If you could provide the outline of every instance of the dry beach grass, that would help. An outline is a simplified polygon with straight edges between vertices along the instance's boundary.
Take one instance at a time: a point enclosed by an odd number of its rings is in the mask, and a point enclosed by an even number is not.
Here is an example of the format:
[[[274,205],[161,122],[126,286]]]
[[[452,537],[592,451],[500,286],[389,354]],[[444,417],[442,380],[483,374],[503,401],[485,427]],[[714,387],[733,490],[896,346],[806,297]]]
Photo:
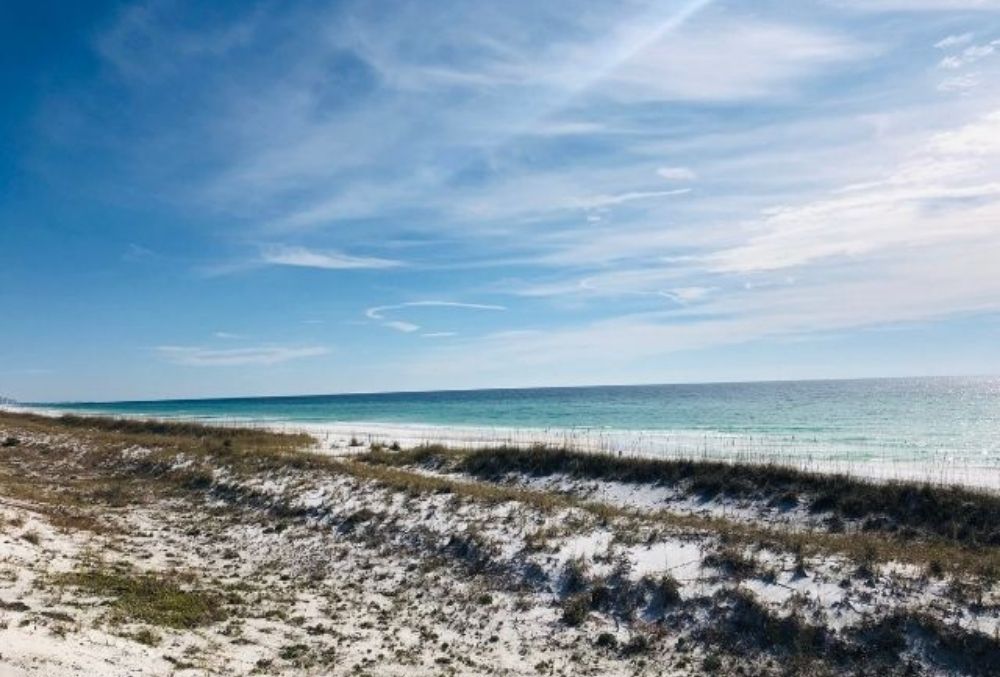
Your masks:
[[[990,674],[1000,662],[1000,553],[996,529],[1000,498],[988,492],[863,481],[763,467],[625,459],[549,448],[456,450],[434,447],[395,450],[378,447],[344,456],[317,453],[309,436],[186,424],[0,413],[0,671],[4,674],[650,674],[816,675],[851,674]]]

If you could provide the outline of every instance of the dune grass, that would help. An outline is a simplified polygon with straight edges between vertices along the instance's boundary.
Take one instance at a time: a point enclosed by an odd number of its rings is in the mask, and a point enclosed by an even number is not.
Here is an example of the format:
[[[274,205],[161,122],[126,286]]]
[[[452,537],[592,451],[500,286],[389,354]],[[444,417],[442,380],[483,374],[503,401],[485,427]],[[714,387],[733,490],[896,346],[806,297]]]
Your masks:
[[[396,466],[417,465],[445,468],[494,482],[511,473],[537,477],[562,475],[575,479],[612,481],[673,487],[703,499],[719,496],[756,501],[786,507],[803,506],[814,512],[833,515],[841,519],[862,521],[867,530],[892,532],[905,539],[924,535],[957,542],[970,547],[1000,547],[1000,496],[981,490],[896,481],[876,482],[853,476],[807,472],[777,465],[749,464],[617,456],[542,446],[521,448],[507,446],[464,451],[426,445],[400,454],[377,450],[362,457],[366,462]]]
[[[127,620],[180,630],[193,628],[224,620],[226,616],[225,608],[216,594],[193,587],[190,582],[184,583],[178,576],[135,572],[108,567],[69,572],[52,581],[58,585],[73,587],[88,595],[109,600],[118,620]]]
[[[72,509],[71,518],[84,522],[100,519],[87,505],[124,506],[163,491],[223,500],[234,508],[261,508],[269,500],[235,484],[216,480],[219,472],[234,478],[259,479],[289,470],[307,471],[315,476],[345,476],[410,493],[450,493],[465,500],[494,503],[517,502],[545,511],[575,509],[600,521],[616,520],[718,534],[725,542],[773,546],[806,556],[839,555],[861,562],[906,562],[943,573],[963,573],[994,581],[1000,571],[1000,549],[992,545],[991,532],[1000,521],[987,522],[994,514],[1000,518],[1000,498],[982,492],[905,484],[875,484],[848,477],[818,475],[777,467],[616,457],[543,447],[458,450],[429,446],[397,452],[378,448],[349,460],[308,452],[314,442],[309,436],[168,422],[71,417],[52,418],[0,412],[0,430],[66,434],[72,444],[85,446],[87,452],[72,454],[74,467],[58,465],[55,447],[21,444],[0,454],[0,489],[60,511]],[[773,526],[661,510],[631,509],[563,494],[508,485],[496,481],[508,473],[552,474],[635,483],[671,484],[704,495],[708,492],[771,502],[794,500],[844,516],[889,517],[895,524],[843,533],[820,530],[792,531]],[[295,519],[302,512],[267,503],[269,514]],[[45,482],[22,482],[21,473],[34,466]],[[122,455],[140,446],[149,453],[126,458]],[[435,468],[461,475],[427,474],[424,468]],[[51,473],[54,462],[66,472]]]

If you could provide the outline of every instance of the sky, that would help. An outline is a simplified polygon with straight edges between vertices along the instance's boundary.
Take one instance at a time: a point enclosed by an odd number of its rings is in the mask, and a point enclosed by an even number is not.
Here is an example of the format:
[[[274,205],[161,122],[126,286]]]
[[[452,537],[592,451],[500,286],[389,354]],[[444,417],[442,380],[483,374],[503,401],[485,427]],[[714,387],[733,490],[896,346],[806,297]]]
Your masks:
[[[6,0],[0,12],[0,394],[28,401],[131,399],[529,386],[996,373],[1000,370],[1000,0],[662,0],[582,0],[571,2],[440,0],[63,2]]]

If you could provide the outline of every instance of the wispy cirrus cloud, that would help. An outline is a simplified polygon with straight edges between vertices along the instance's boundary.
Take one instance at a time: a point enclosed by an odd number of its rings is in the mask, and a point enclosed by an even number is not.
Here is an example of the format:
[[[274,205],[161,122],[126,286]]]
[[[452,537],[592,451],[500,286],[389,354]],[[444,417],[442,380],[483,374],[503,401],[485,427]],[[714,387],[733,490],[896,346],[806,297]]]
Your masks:
[[[505,311],[508,307],[494,304],[471,303],[436,300],[424,300],[371,307],[365,310],[365,316],[370,319],[380,321],[383,326],[405,333],[412,333],[421,329],[421,325],[406,321],[398,320],[389,320],[385,314],[402,309],[423,308],[445,308],[484,311]],[[425,337],[435,337],[454,336],[455,332],[428,332],[421,335]]]
[[[302,327],[301,317],[323,318],[347,336],[363,323],[412,337],[442,338],[456,334],[446,322],[466,318],[462,340],[409,342],[414,359],[431,354],[451,366],[493,355],[497,364],[595,363],[607,355],[650,360],[673,351],[792,334],[934,318],[993,309],[983,290],[993,290],[983,256],[995,250],[1000,129],[990,115],[1000,104],[995,41],[985,12],[1000,10],[993,0],[814,0],[788,8],[696,1],[585,0],[577,7],[517,0],[501,6],[447,0],[386,5],[352,0],[275,12],[272,5],[235,5],[204,22],[178,20],[184,0],[126,12],[96,43],[107,73],[133,98],[127,117],[102,106],[85,138],[129,138],[122,154],[135,153],[136,175],[217,227],[218,259],[243,250],[247,255],[215,272],[246,271],[241,285],[263,284],[259,269],[281,265],[288,280],[313,270],[379,272],[354,278],[336,303],[297,298],[293,321],[312,347],[317,327]],[[235,353],[166,345],[165,359],[207,362],[284,359],[281,352]],[[385,297],[438,299],[455,292],[504,305],[429,300],[376,306]],[[934,269],[934,256],[963,272],[949,275]],[[860,293],[864,303],[837,302]],[[362,311],[365,323],[344,319]]]
[[[741,17],[737,19],[706,23],[696,21],[667,40],[656,41],[624,63],[608,77],[609,85],[614,86],[615,95],[644,100],[689,100],[712,101],[738,100],[784,95],[796,81],[819,68],[871,56],[877,52],[874,45],[861,43],[842,35],[815,28]],[[727,35],[725,40],[715,39],[721,30]]]
[[[382,323],[382,326],[404,333],[411,333],[420,329],[420,325],[409,322],[397,320],[389,320]]]
[[[674,181],[694,181],[697,177],[696,173],[691,169],[687,167],[673,167],[668,166],[661,167],[656,170],[657,175],[667,180]]]
[[[995,274],[995,260],[1000,254],[1000,239],[994,238],[972,255],[959,246],[922,251],[908,261],[894,261],[890,266],[873,269],[870,276],[858,277],[841,272],[832,279],[817,279],[724,290],[689,307],[621,315],[581,324],[544,330],[496,333],[466,345],[442,345],[437,351],[405,366],[417,378],[456,376],[473,368],[486,382],[503,382],[506,373],[542,374],[542,382],[555,377],[572,379],[580,364],[599,364],[616,372],[682,351],[707,350],[746,342],[815,335],[849,329],[891,326],[909,322],[928,322],[962,313],[1000,312],[1000,277]],[[926,281],[926,285],[913,285],[914,280]]]
[[[264,346],[228,349],[216,349],[197,346],[177,346],[165,345],[156,348],[156,352],[164,359],[174,364],[186,366],[222,366],[273,365],[295,360],[325,355],[330,352],[328,348],[321,346],[289,347],[283,346]]]
[[[692,192],[689,188],[658,191],[635,191],[618,194],[608,195],[597,195],[583,199],[578,202],[579,206],[585,209],[593,209],[619,205],[639,200],[647,200],[682,195]]]
[[[1000,39],[988,43],[972,45],[966,47],[957,53],[943,58],[939,63],[939,67],[946,69],[955,70],[968,66],[995,54],[1000,46]]]
[[[776,277],[783,285],[787,277],[809,278],[830,269],[829,284],[843,280],[846,266],[855,280],[871,279],[899,262],[946,247],[953,251],[968,250],[970,258],[1000,238],[1000,131],[1000,112],[992,112],[950,129],[946,128],[917,137],[908,135],[895,165],[868,181],[844,185],[810,200],[767,206],[757,218],[743,218],[737,228],[704,228],[698,233],[679,230],[622,233],[611,230],[560,252],[576,265],[615,262],[614,268],[514,287],[515,294],[548,297],[570,295],[599,298],[644,294],[672,297],[671,289],[713,289],[713,298],[725,298],[747,285],[770,286]],[[913,287],[920,288],[928,269],[903,266],[898,271],[911,271]],[[947,281],[968,293],[959,276]],[[681,255],[668,255],[683,251],[685,242],[691,249]],[[704,300],[696,296],[682,299],[689,302]],[[888,309],[884,318],[889,321],[895,315]],[[725,312],[737,312],[737,305]],[[650,256],[657,251],[667,255]]]
[[[403,264],[398,261],[376,257],[356,256],[334,251],[316,251],[300,246],[278,245],[269,245],[261,249],[261,261],[266,264],[274,265],[335,270],[368,269],[381,269],[398,267]]]
[[[974,37],[974,35],[971,31],[959,34],[952,34],[943,38],[934,44],[934,48],[943,49],[964,45],[972,41]]]
[[[371,319],[385,319],[384,314],[390,311],[408,308],[423,308],[432,307],[465,309],[495,311],[504,311],[508,309],[503,305],[475,303],[459,302],[439,300],[424,300],[418,301],[408,302],[370,307],[365,312],[365,316]]]
[[[502,203],[503,194],[463,196],[460,177],[486,153],[537,135],[596,136],[619,127],[647,135],[651,129],[628,116],[620,125],[601,119],[608,106],[645,106],[651,101],[735,101],[790,94],[794,85],[812,74],[871,56],[873,45],[817,24],[731,15],[708,0],[667,3],[594,1],[578,14],[517,1],[501,13],[485,6],[455,12],[450,2],[440,3],[430,13],[448,17],[448,27],[422,46],[412,42],[413,26],[423,24],[430,8],[417,4],[388,14],[360,3],[280,14],[261,9],[245,11],[224,24],[186,31],[172,18],[169,6],[154,4],[144,11],[128,11],[98,44],[112,64],[178,63],[208,72],[232,72],[239,76],[214,89],[200,90],[195,129],[186,130],[185,142],[203,141],[201,152],[218,150],[218,170],[197,184],[205,188],[193,196],[211,207],[253,219],[261,229],[324,229],[338,223],[418,209],[432,211],[468,228],[468,201]],[[231,55],[249,47],[272,47],[280,34],[296,35],[295,42],[271,51],[289,60],[278,78],[265,69],[250,71]],[[597,171],[586,191],[553,194],[565,205],[578,205],[582,197],[648,192],[648,185],[619,186],[611,194]],[[159,69],[150,67],[149,86],[170,81]],[[178,53],[168,53],[167,44],[182,45]],[[315,26],[332,27],[320,35]]]
[[[1000,110],[967,125],[931,136],[883,180],[848,187],[832,197],[802,204],[769,208],[763,219],[749,226],[751,236],[742,244],[709,255],[710,266],[719,271],[753,271],[789,268],[832,257],[861,257],[892,248],[913,249],[966,242],[970,248],[1000,235]]]
[[[937,86],[938,91],[945,93],[952,93],[965,94],[978,87],[982,82],[982,76],[977,73],[966,73],[946,78],[940,81]]]

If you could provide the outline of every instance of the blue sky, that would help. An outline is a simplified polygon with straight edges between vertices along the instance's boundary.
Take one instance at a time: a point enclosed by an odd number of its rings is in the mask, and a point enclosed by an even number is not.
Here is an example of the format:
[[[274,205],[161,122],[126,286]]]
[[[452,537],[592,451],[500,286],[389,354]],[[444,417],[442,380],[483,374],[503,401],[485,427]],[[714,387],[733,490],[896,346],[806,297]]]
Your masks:
[[[517,386],[1000,372],[1000,0],[924,0],[480,2],[57,2],[14,2],[0,6],[0,318],[0,393],[26,400],[141,398]]]

